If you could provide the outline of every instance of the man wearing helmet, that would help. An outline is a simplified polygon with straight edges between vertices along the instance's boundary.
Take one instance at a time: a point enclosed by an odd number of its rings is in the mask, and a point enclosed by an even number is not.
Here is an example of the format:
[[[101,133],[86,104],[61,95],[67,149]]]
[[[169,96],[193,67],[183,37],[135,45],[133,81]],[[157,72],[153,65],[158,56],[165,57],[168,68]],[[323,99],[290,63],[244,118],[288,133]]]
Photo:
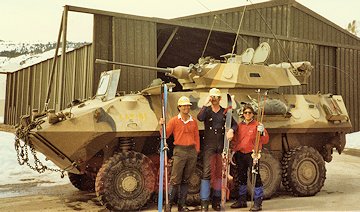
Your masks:
[[[204,211],[208,211],[210,196],[210,179],[211,179],[213,190],[213,194],[212,205],[213,209],[218,211],[221,210],[220,204],[221,202],[221,171],[222,167],[221,160],[221,154],[223,150],[224,144],[226,113],[225,109],[220,106],[221,94],[220,90],[216,88],[212,88],[209,92],[209,96],[206,100],[204,105],[197,116],[198,120],[204,122],[204,141],[202,153],[203,159],[203,174],[200,188],[201,210]],[[233,118],[232,121],[232,125],[226,136],[228,140],[232,140],[234,133],[237,128],[237,124]]]
[[[172,204],[180,188],[180,193],[178,199],[178,211],[188,211],[185,204],[190,176],[195,170],[197,161],[197,155],[200,150],[200,141],[198,127],[196,120],[189,114],[191,103],[188,97],[183,96],[178,99],[178,106],[179,114],[176,116],[170,119],[166,126],[166,134],[168,138],[172,133],[174,137],[173,163],[171,173],[169,191],[169,199],[170,205],[165,206],[166,211],[171,211],[171,204]],[[159,124],[164,124],[164,119],[160,117]]]

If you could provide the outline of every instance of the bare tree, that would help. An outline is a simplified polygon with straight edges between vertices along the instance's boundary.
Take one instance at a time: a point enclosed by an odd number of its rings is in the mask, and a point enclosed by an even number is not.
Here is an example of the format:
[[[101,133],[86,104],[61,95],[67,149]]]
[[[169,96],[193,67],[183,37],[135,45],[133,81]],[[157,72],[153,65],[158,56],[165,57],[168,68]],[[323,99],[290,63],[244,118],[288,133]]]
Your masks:
[[[354,20],[348,24],[347,29],[348,31],[355,35],[357,35],[359,31],[358,27],[359,29],[359,27],[357,23],[359,23],[355,20]]]

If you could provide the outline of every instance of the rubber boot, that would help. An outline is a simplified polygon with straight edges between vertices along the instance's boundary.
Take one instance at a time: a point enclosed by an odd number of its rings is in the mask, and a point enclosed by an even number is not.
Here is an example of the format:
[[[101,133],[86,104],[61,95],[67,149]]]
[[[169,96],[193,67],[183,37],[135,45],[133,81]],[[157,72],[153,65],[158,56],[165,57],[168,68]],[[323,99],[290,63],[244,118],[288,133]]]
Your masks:
[[[201,211],[208,211],[209,209],[210,190],[210,180],[201,179],[200,191],[201,207]]]
[[[178,187],[180,186],[176,185],[171,185],[170,183],[169,190],[169,204],[165,205],[165,212],[171,212],[172,205],[174,204],[174,199],[176,198],[178,191]]]
[[[183,211],[189,211],[189,210],[186,206],[186,199],[188,191],[188,184],[181,184],[180,187],[180,191],[178,203],[178,211],[182,212]]]
[[[239,197],[237,201],[230,206],[232,208],[246,208],[247,206],[246,198],[247,192],[247,185],[240,185],[239,188]]]

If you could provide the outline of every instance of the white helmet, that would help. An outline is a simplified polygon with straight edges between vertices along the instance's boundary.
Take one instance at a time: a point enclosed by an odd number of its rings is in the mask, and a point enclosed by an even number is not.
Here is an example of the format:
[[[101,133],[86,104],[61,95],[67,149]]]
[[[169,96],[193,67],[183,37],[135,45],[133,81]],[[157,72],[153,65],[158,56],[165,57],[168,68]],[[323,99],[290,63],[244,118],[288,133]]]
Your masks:
[[[209,95],[212,96],[219,96],[217,97],[221,96],[221,94],[220,90],[216,88],[212,88],[211,90],[210,88]]]
[[[178,101],[178,106],[185,105],[192,105],[192,103],[191,103],[189,98],[185,96],[181,96]]]

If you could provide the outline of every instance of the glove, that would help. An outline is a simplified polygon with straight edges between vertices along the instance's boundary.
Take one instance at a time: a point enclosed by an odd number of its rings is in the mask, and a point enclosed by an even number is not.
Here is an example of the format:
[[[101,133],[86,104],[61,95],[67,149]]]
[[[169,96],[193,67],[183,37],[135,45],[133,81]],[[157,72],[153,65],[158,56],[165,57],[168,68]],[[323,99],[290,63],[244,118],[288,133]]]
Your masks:
[[[264,130],[264,125],[262,123],[258,123],[260,124],[257,126],[257,131],[261,133],[259,134],[263,134]]]

